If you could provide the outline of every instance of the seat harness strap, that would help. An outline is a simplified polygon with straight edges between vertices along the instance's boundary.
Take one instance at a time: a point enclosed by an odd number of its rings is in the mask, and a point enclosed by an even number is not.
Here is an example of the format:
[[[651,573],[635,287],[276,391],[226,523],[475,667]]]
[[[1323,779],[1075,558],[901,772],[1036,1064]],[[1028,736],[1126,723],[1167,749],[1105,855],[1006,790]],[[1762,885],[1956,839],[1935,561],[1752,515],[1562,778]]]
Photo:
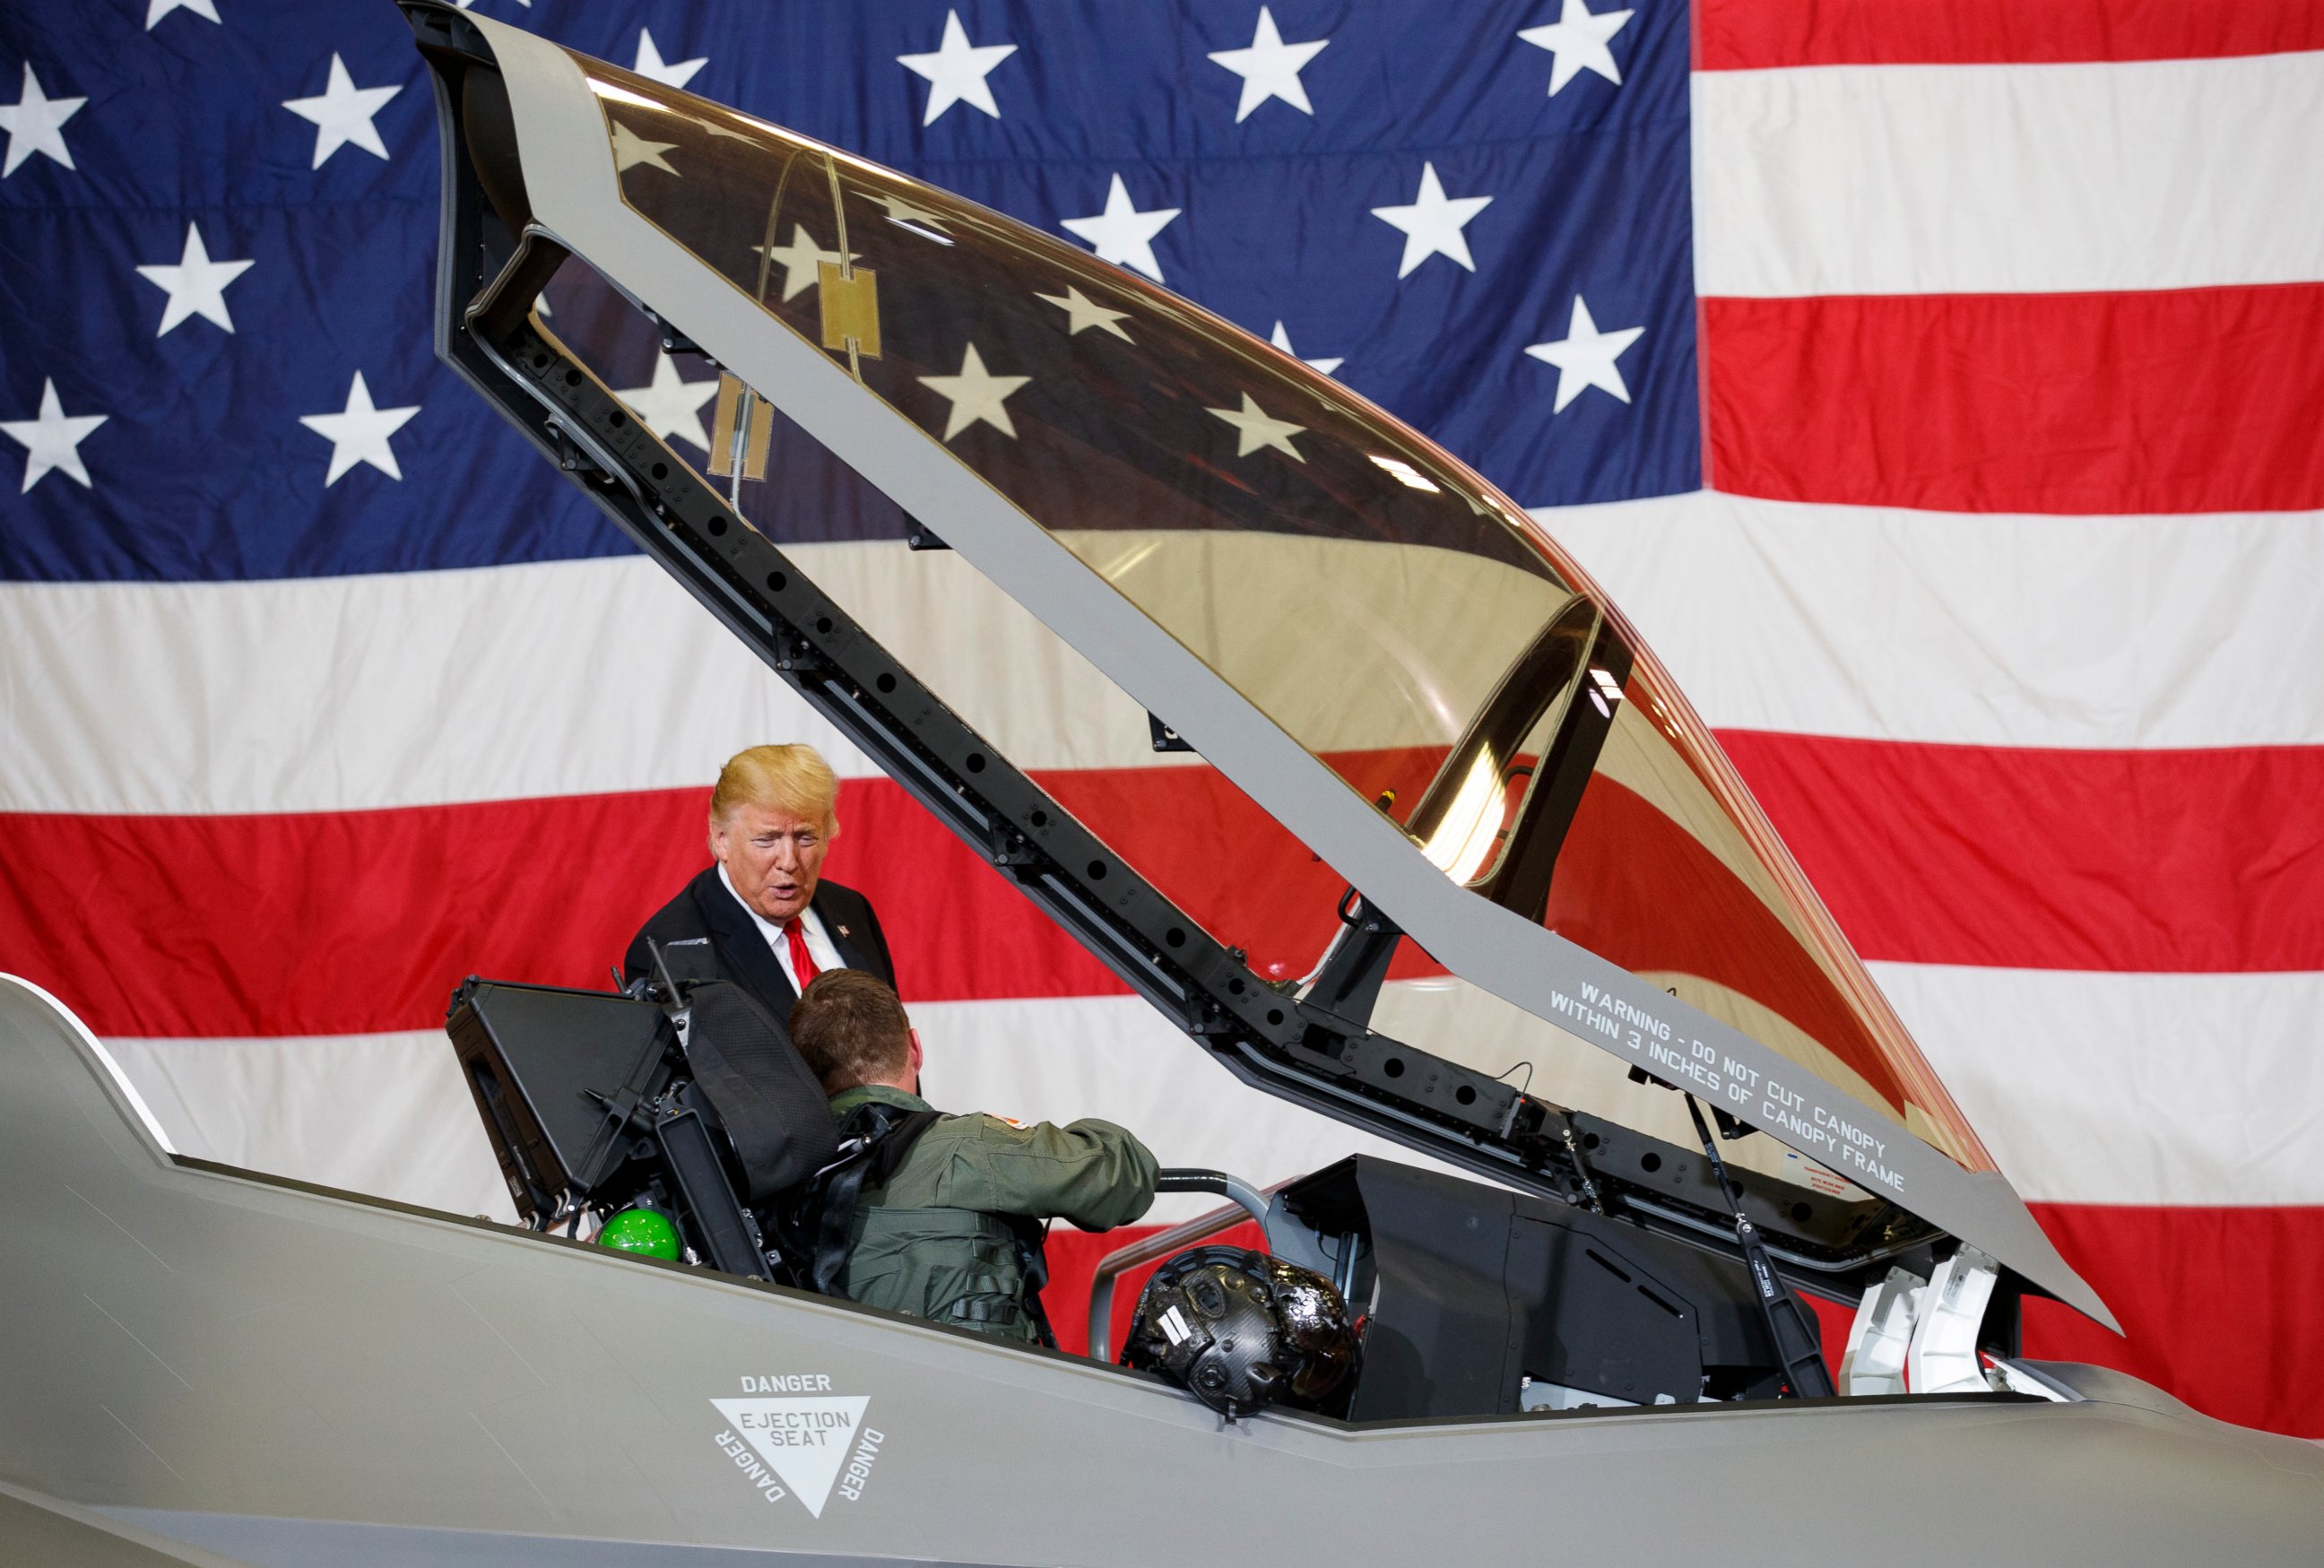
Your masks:
[[[936,1110],[915,1111],[875,1101],[858,1106],[841,1126],[842,1159],[820,1175],[821,1202],[815,1216],[810,1284],[818,1294],[840,1296],[838,1282],[852,1250],[853,1222],[863,1187],[885,1185],[900,1167],[914,1143],[942,1116]]]

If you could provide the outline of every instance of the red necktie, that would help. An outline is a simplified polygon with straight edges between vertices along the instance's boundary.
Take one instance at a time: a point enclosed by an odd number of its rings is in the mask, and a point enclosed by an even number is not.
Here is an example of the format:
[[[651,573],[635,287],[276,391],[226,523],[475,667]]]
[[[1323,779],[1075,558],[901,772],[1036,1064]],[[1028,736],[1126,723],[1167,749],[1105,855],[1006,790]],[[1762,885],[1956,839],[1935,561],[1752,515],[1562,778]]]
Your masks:
[[[798,991],[801,994],[820,972],[809,951],[800,918],[795,916],[785,921],[783,927],[788,942],[791,966]]]

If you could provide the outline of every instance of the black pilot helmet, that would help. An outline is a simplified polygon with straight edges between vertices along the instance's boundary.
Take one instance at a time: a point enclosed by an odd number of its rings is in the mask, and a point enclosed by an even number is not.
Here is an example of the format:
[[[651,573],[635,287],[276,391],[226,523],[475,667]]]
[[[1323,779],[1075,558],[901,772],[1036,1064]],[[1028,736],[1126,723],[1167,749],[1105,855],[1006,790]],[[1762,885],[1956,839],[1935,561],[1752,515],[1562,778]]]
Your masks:
[[[1346,1413],[1359,1356],[1358,1338],[1341,1295],[1323,1276],[1254,1250],[1213,1245],[1180,1253],[1157,1269],[1141,1294],[1120,1361],[1134,1369],[1158,1371],[1232,1421],[1277,1403],[1333,1416]]]

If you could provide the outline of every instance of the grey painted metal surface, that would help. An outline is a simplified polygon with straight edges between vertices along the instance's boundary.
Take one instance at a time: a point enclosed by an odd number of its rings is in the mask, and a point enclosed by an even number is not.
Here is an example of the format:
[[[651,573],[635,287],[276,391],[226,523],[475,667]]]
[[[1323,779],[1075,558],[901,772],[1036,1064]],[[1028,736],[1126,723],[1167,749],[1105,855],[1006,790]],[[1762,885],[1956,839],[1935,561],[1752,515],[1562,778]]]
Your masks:
[[[1979,1399],[1673,1407],[1363,1428],[1272,1415],[1229,1427],[1179,1391],[1113,1368],[990,1342],[862,1309],[518,1231],[182,1164],[163,1150],[79,1026],[34,987],[0,978],[0,1185],[15,1202],[11,1267],[0,1275],[0,1480],[256,1562],[474,1563],[487,1545],[524,1563],[688,1563],[645,1546],[982,1563],[1177,1564],[1204,1541],[1277,1563],[1538,1556],[1545,1535],[1583,1558],[1769,1563],[1957,1564],[1969,1538],[1980,1561],[2054,1563],[2313,1563],[2324,1534],[2324,1450],[2174,1412],[2141,1394],[2058,1404]],[[853,1435],[881,1434],[854,1497],[835,1485],[810,1511],[793,1485],[773,1497],[718,1437],[733,1425],[714,1399],[788,1398],[779,1380],[828,1379],[802,1397],[864,1399]]]
[[[1420,945],[1462,978],[1548,1022],[1616,1010],[1584,1001],[1600,992],[1739,1064],[1750,1074],[1801,1088],[1803,1117],[1882,1128],[1885,1168],[1846,1174],[1994,1257],[2108,1327],[2119,1327],[2101,1299],[2061,1257],[2003,1176],[1967,1171],[1904,1128],[1728,1024],[1702,1013],[1599,955],[1456,885],[1327,768],[982,478],[623,202],[603,118],[579,64],[562,48],[507,25],[471,16],[494,53],[509,94],[528,194],[538,222],[561,243],[696,342],[910,515],[927,521],[950,545],[1139,702],[1161,715],[1213,764],[1388,913]],[[1591,1032],[1576,1035],[1626,1062],[1644,1061],[1637,1031]],[[1771,1122],[1762,1130],[1815,1159],[1827,1157]]]
[[[252,1568],[898,1568],[913,1560],[799,1551],[677,1545],[616,1539],[595,1540],[500,1532],[115,1508],[105,1517],[143,1533],[233,1551],[230,1560],[202,1553],[190,1562],[245,1564]]]
[[[248,1559],[225,1556],[176,1537],[173,1532],[150,1530],[131,1520],[118,1519],[23,1488],[0,1483],[0,1563],[42,1568],[250,1568]]]

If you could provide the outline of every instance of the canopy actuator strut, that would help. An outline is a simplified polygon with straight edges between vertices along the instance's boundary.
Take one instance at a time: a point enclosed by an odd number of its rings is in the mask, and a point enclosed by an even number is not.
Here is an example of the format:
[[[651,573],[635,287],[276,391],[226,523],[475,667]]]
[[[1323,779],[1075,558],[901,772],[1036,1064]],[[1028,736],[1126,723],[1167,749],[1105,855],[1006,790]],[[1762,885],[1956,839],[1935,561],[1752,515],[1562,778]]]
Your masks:
[[[1304,1004],[1307,1011],[1325,1014],[1360,1033],[1369,1024],[1391,962],[1404,934],[1400,927],[1351,887],[1342,896],[1337,910],[1341,926],[1316,972]]]
[[[1710,1127],[1694,1095],[1685,1095],[1689,1111],[1720,1191],[1732,1210],[1738,1243],[1752,1276],[1760,1309],[1792,1393],[1798,1397],[1832,1397],[1836,1391],[1820,1350],[1820,1338],[1797,1298],[1776,1277],[1757,1231],[1742,1208],[1738,1189],[1730,1182]]]

